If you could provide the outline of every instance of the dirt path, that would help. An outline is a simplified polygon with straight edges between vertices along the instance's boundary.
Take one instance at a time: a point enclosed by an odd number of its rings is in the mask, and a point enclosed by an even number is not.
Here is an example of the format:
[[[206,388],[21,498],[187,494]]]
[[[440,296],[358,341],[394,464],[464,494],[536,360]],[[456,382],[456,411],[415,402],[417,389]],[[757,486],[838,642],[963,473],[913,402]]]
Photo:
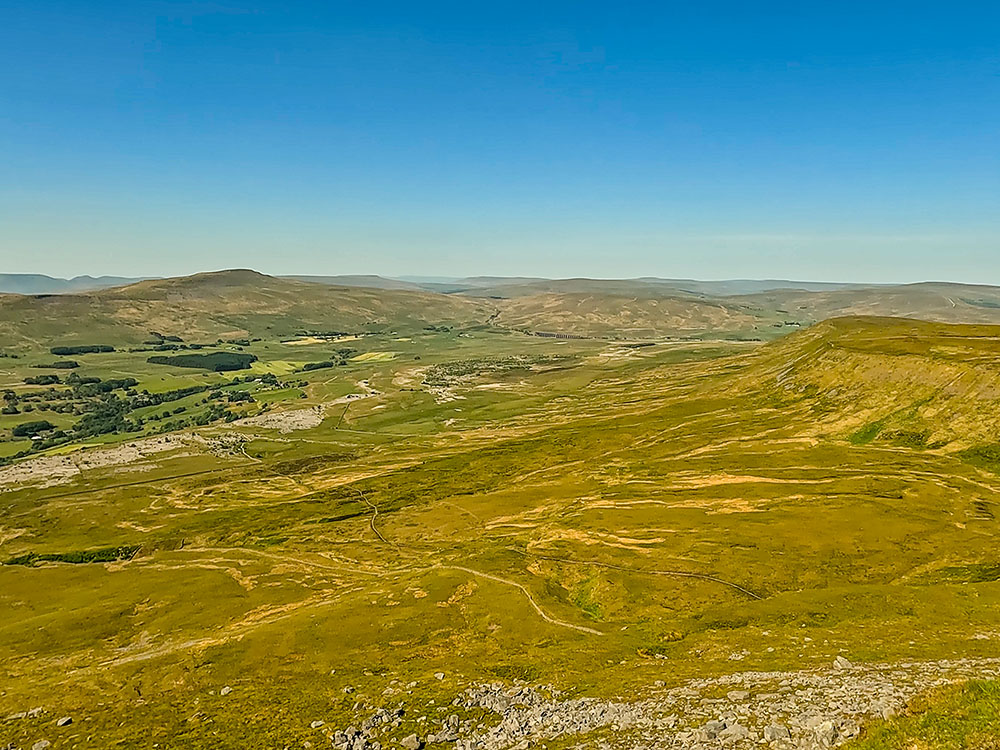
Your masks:
[[[755,600],[761,600],[765,598],[737,584],[711,575],[685,571],[661,570],[646,570],[594,561],[586,561],[560,557],[539,555],[534,555],[509,546],[507,549],[525,557],[574,565],[590,566],[623,571],[634,574],[698,579],[716,583],[733,589]]]
[[[358,493],[367,506],[372,510],[372,515],[369,520],[369,524],[372,531],[378,538],[382,542],[388,545],[389,543],[377,528],[375,522],[378,516],[378,509],[376,505],[371,502],[361,490],[357,490]]]
[[[552,624],[590,634],[604,636],[603,632],[595,629],[562,621],[548,615],[536,602],[526,587],[521,584],[511,580],[465,567],[452,565],[435,565],[432,569],[458,570],[475,576],[517,588],[523,593],[532,607],[543,620]]]

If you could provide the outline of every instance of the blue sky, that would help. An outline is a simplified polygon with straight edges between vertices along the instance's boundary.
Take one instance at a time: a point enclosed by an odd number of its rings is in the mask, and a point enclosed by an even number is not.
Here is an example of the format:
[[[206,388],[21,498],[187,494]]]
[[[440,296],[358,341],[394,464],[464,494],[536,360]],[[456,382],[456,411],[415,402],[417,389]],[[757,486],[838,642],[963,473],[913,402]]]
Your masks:
[[[870,281],[958,280],[1000,283],[1000,9],[996,2],[502,2],[88,2],[0,2],[0,272],[160,275],[249,266],[268,273],[488,274],[566,276],[770,277]]]

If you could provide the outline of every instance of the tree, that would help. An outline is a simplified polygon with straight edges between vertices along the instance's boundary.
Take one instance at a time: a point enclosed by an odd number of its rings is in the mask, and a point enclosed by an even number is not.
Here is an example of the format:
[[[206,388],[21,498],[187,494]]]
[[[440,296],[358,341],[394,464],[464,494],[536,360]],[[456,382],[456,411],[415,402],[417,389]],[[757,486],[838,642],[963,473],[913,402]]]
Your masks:
[[[13,428],[12,433],[14,437],[26,437],[33,436],[42,432],[53,430],[56,426],[46,420],[37,420],[28,422],[20,423]]]

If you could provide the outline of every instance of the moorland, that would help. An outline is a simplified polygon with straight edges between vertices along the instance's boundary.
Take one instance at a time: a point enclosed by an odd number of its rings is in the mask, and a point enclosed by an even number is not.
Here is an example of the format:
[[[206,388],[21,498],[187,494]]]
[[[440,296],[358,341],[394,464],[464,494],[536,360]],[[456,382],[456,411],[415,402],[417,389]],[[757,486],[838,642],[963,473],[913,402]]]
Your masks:
[[[880,287],[517,279],[385,284],[343,277],[292,279],[231,270],[68,294],[0,295],[0,747],[342,748],[713,747],[987,748],[1000,733],[1000,564],[996,521],[1000,500],[1000,288],[939,284]]]

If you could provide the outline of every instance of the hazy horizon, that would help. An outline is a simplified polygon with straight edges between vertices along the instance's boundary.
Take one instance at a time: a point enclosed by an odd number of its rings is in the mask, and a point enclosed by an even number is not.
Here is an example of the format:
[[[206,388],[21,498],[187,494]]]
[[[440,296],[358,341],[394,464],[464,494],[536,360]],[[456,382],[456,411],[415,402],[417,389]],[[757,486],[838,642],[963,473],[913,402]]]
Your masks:
[[[786,283],[838,286],[885,286],[934,283],[979,286],[1000,286],[1000,284],[940,278],[927,278],[910,281],[889,280],[885,281],[862,281],[850,278],[820,279],[783,276],[719,276],[715,277],[665,276],[646,274],[631,276],[590,276],[570,273],[558,276],[544,276],[515,273],[507,274],[433,275],[362,272],[352,273],[292,273],[280,271],[269,272],[247,267],[209,268],[176,274],[154,273],[133,276],[117,273],[90,273],[70,274],[46,273],[35,271],[13,272],[0,269],[0,276],[43,276],[59,281],[71,281],[88,278],[98,280],[104,278],[123,279],[129,282],[183,277],[231,271],[251,271],[278,278],[304,278],[369,277],[389,280],[430,284],[455,282],[472,279],[525,280],[556,281],[580,280],[601,281],[668,281],[707,283],[744,282],[757,283]]]

